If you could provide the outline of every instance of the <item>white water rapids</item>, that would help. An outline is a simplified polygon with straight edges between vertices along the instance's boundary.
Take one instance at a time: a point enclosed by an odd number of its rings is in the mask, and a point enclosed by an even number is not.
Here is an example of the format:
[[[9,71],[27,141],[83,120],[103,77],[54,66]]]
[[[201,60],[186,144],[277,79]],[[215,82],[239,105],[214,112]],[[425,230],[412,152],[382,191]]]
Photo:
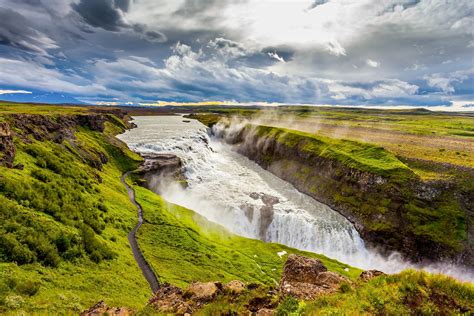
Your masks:
[[[290,184],[280,179],[243,156],[233,151],[232,146],[209,136],[205,127],[194,119],[187,122],[180,116],[160,116],[158,117],[136,117],[134,121],[138,127],[118,136],[133,150],[139,153],[173,153],[183,160],[188,186],[185,190],[173,182],[161,189],[161,195],[168,201],[196,211],[211,221],[218,223],[238,235],[284,244],[288,246],[321,254],[363,269],[379,269],[390,274],[414,266],[404,261],[396,253],[387,258],[367,248],[352,224],[338,213],[327,206],[298,191]],[[457,278],[470,281],[474,281],[474,272],[453,265],[439,264],[422,267],[427,270],[449,274]]]

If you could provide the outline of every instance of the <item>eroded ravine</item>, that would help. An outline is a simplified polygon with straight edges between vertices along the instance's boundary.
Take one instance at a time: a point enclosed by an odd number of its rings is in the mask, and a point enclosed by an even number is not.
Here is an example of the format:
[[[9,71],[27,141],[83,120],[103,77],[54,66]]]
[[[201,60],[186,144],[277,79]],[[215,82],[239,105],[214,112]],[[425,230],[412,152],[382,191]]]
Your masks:
[[[396,272],[411,266],[395,254],[388,258],[366,248],[363,241],[351,223],[338,213],[327,206],[299,192],[290,184],[280,179],[234,151],[230,145],[209,137],[204,126],[195,121],[185,122],[178,116],[170,117],[139,117],[134,121],[139,127],[119,136],[132,149],[140,153],[173,153],[180,157],[184,164],[188,187],[184,189],[180,186],[170,183],[162,187],[160,194],[168,201],[192,209],[214,222],[221,224],[233,232],[242,236],[280,243],[296,248],[324,254],[328,256],[364,269],[374,268],[389,272]],[[454,274],[451,267],[442,266],[429,269]]]

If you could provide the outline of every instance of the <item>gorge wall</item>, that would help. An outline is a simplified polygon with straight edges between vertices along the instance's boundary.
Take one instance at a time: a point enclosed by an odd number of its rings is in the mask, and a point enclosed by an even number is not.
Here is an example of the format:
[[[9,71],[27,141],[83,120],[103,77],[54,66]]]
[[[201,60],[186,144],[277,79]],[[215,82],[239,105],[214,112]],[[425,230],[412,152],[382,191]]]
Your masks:
[[[218,123],[212,127],[212,133],[216,136],[235,146],[238,152],[252,160],[279,177],[291,183],[300,191],[330,206],[352,221],[363,238],[369,245],[387,253],[398,251],[413,262],[448,260],[469,266],[473,264],[472,229],[470,221],[472,217],[473,194],[472,190],[460,190],[453,181],[422,181],[415,173],[392,154],[380,147],[369,144],[343,140],[336,140],[279,128],[246,124],[237,125]]]

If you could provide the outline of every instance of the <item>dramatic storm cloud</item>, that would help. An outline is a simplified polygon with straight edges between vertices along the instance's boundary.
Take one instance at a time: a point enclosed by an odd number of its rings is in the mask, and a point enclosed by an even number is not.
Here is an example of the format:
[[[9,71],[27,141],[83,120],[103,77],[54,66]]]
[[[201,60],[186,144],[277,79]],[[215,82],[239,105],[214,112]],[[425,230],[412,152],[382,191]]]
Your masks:
[[[249,0],[222,1],[211,0],[0,0],[0,91],[32,91],[22,97],[46,93],[64,94],[83,102],[154,103],[160,100],[189,102],[198,101],[273,102],[303,104],[387,105],[418,105],[423,106],[472,104],[474,100],[474,65],[473,2],[469,0],[448,1],[444,0],[307,0],[303,1]],[[14,100],[20,93],[2,94]]]

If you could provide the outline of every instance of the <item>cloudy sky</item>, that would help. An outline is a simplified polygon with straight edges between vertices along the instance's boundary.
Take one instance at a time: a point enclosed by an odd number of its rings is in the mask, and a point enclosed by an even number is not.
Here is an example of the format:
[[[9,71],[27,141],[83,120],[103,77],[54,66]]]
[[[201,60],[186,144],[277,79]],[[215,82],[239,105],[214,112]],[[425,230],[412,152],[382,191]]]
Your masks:
[[[215,100],[247,103],[260,102],[354,105],[411,105],[428,106],[457,104],[471,106],[474,102],[474,0],[171,0],[0,0],[0,99],[33,100],[47,95],[84,102],[153,103],[160,101],[193,102]]]

